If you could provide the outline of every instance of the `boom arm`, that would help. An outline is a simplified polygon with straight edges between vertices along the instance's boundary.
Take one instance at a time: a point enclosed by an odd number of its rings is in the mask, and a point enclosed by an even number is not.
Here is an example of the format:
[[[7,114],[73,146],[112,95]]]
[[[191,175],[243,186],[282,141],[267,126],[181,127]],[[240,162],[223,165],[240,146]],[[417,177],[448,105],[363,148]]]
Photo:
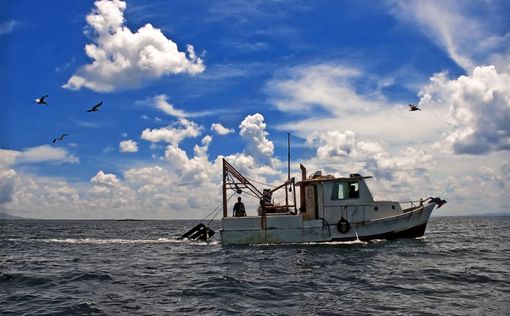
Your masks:
[[[273,189],[262,192],[258,189],[225,159],[223,159],[223,217],[228,217],[227,194],[227,190],[235,190],[239,195],[244,190],[251,192],[254,196],[260,200],[264,216],[267,209],[264,200],[271,197],[272,193],[284,187],[290,186],[294,186],[295,182],[295,178],[290,178],[282,184]],[[288,205],[288,202],[282,207],[288,208],[291,206],[295,208],[295,192],[294,194],[294,205]],[[285,190],[286,198],[286,202],[288,199],[287,190]]]

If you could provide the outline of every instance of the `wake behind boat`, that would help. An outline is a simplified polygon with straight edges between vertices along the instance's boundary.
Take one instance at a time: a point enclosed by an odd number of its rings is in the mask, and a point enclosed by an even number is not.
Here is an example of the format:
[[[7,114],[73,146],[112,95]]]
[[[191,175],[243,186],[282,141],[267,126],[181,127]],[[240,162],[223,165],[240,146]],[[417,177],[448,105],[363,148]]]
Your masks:
[[[364,177],[358,174],[352,174],[347,177],[335,177],[317,172],[308,177],[305,166],[301,165],[302,179],[297,184],[293,177],[273,189],[265,189],[261,191],[229,163],[223,158],[223,215],[220,232],[223,244],[255,244],[324,242],[404,238],[414,238],[423,236],[433,208],[440,207],[447,202],[439,198],[430,197],[411,202],[409,207],[403,208],[398,201],[375,201],[365,181],[368,177]],[[244,192],[260,200],[256,216],[228,217],[228,201],[236,194],[241,194]],[[210,230],[199,225],[185,234],[187,236],[192,235],[197,239],[206,240],[212,235]],[[296,205],[296,185],[300,190],[299,198],[300,208]],[[274,202],[277,195],[282,202]],[[195,234],[193,230],[205,232]],[[229,198],[228,193],[233,191]]]

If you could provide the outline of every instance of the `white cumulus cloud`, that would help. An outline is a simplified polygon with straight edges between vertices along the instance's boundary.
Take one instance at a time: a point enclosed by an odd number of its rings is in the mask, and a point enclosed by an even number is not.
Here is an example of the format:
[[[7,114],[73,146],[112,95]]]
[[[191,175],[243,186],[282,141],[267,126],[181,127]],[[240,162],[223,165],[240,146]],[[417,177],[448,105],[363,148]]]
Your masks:
[[[152,142],[165,142],[169,143],[173,145],[178,145],[183,139],[191,137],[197,137],[202,132],[202,127],[195,123],[186,119],[182,118],[170,126],[157,129],[146,129],[142,132],[141,137],[143,139]]]
[[[99,185],[109,186],[113,187],[118,185],[119,184],[119,180],[115,174],[108,174],[103,172],[105,171],[100,170],[95,176],[90,179],[91,183]]]
[[[329,131],[321,133],[315,132],[311,134],[307,137],[306,142],[308,145],[317,144],[319,145],[317,151],[317,158],[322,159],[329,158],[337,156],[344,156],[350,154],[354,148],[355,142],[355,136],[354,132],[348,130],[343,133],[336,131]]]
[[[0,149],[0,167],[3,166],[8,166],[12,165],[16,162],[16,158],[20,155],[20,152],[19,151],[3,149]]]
[[[153,103],[156,108],[169,115],[178,118],[185,118],[200,117],[214,114],[215,112],[211,111],[189,112],[179,109],[167,101],[168,99],[167,95],[161,94],[163,95],[158,95],[153,98],[149,100],[149,103]],[[148,101],[141,101],[142,104]]]
[[[398,198],[404,200],[415,199],[421,195],[430,194],[426,191],[430,185],[430,175],[435,165],[432,156],[426,151],[410,147],[400,150],[397,154],[386,151],[380,143],[358,139],[354,132],[350,131],[341,132],[337,130],[323,132],[316,132],[307,137],[307,145],[316,148],[316,156],[304,163],[325,172],[343,176],[353,173],[357,173],[374,176],[376,183],[372,188],[377,198]]]
[[[57,148],[47,145],[40,146],[29,148],[24,150],[18,158],[20,163],[35,163],[49,161],[57,162],[74,163],[78,163],[79,159],[73,155],[70,155],[65,149],[61,148]]]
[[[27,148],[22,151],[0,149],[0,166],[8,166],[16,164],[32,164],[45,162],[62,163],[78,163],[80,159],[72,154],[68,153],[66,149],[58,147],[54,147],[47,145],[38,146]]]
[[[218,123],[212,123],[211,128],[210,130],[213,131],[219,135],[226,135],[234,132],[234,130],[233,129],[224,127],[222,124]]]
[[[135,168],[127,170],[124,174],[125,179],[129,182],[135,184],[133,185],[142,186],[148,184],[158,185],[162,185],[166,183],[170,183],[172,181],[166,177],[165,170],[158,166],[151,166],[149,167]]]
[[[264,117],[259,113],[246,116],[239,126],[240,130],[240,135],[247,143],[247,153],[251,155],[260,162],[266,163],[270,163],[270,158],[273,156],[274,146],[273,142],[267,139],[268,132],[266,130],[266,124],[264,121]]]
[[[184,182],[200,183],[201,184],[205,183],[212,178],[216,176],[214,173],[218,171],[211,167],[211,164],[208,160],[207,153],[209,144],[212,140],[211,136],[207,135],[201,140],[202,146],[196,145],[194,147],[194,157],[189,158],[185,151],[174,145],[169,145],[165,152],[165,158],[173,167],[179,178]]]
[[[189,116],[189,113],[186,112],[182,110],[177,109],[171,104],[167,101],[167,96],[165,95],[159,95],[154,97],[154,101],[156,108],[157,108],[167,114],[178,118],[184,118]]]
[[[135,32],[131,31],[125,24],[124,12],[127,6],[126,2],[119,0],[101,0],[95,2],[95,7],[86,18],[94,43],[85,45],[85,54],[94,61],[82,67],[73,75],[63,87],[74,91],[85,87],[95,91],[108,92],[121,89],[140,86],[145,81],[159,78],[165,75],[173,74],[186,73],[194,75],[203,72],[205,68],[202,59],[197,56],[192,45],[187,45],[187,53],[179,51],[176,43],[169,39],[157,28],[148,23]]]
[[[449,107],[449,113],[447,119],[450,129],[446,138],[447,142],[456,154],[485,154],[493,151],[510,150],[510,74],[498,72],[494,66],[477,66],[470,74],[461,76],[456,79],[449,80],[444,72],[433,76],[429,85],[423,88],[420,93],[421,99],[420,104],[427,105],[441,104]]]
[[[135,141],[131,140],[124,140],[126,141],[121,141],[119,145],[119,150],[122,152],[137,152],[138,150],[138,145]]]
[[[17,176],[17,173],[12,169],[1,169],[0,167],[0,205],[4,203],[6,203],[12,201],[12,197],[14,192],[14,187]]]
[[[115,174],[108,174],[100,170],[91,180],[91,186],[86,195],[87,199],[82,200],[87,208],[102,211],[112,212],[121,214],[131,212],[139,208],[139,203],[136,196],[136,192],[131,188],[123,183]]]

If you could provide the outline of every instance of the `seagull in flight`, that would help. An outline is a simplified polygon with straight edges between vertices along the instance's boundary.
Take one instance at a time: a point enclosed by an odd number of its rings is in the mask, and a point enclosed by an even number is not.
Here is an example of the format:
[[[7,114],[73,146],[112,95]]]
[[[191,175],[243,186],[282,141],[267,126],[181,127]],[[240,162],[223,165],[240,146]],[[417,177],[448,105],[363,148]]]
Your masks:
[[[66,136],[68,136],[70,135],[65,133],[60,136],[61,137],[55,138],[53,139],[53,143],[54,143],[58,140],[62,140],[60,141],[64,140],[65,135]]]
[[[48,105],[46,101],[45,100],[46,97],[47,99],[48,95],[44,95],[44,96],[35,99],[35,103],[40,104]]]
[[[417,105],[413,104],[409,104],[410,110],[408,111],[419,111],[417,110],[421,111],[420,107],[419,109]]]
[[[92,109],[87,110],[87,112],[97,112],[99,111],[99,107],[103,104],[103,101],[100,102],[91,108]]]

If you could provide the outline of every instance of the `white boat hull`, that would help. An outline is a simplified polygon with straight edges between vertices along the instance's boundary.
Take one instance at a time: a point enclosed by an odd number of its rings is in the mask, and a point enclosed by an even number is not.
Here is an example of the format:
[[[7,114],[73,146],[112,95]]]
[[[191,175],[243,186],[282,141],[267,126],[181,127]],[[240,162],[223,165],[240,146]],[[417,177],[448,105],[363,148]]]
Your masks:
[[[324,219],[304,220],[302,215],[273,214],[269,216],[225,217],[222,220],[221,236],[223,244],[263,244],[346,241],[359,240],[366,241],[376,239],[414,238],[423,236],[428,220],[436,203],[431,203],[411,211],[388,217],[366,221],[350,223],[350,229],[344,233],[337,230],[337,223],[327,223]]]

